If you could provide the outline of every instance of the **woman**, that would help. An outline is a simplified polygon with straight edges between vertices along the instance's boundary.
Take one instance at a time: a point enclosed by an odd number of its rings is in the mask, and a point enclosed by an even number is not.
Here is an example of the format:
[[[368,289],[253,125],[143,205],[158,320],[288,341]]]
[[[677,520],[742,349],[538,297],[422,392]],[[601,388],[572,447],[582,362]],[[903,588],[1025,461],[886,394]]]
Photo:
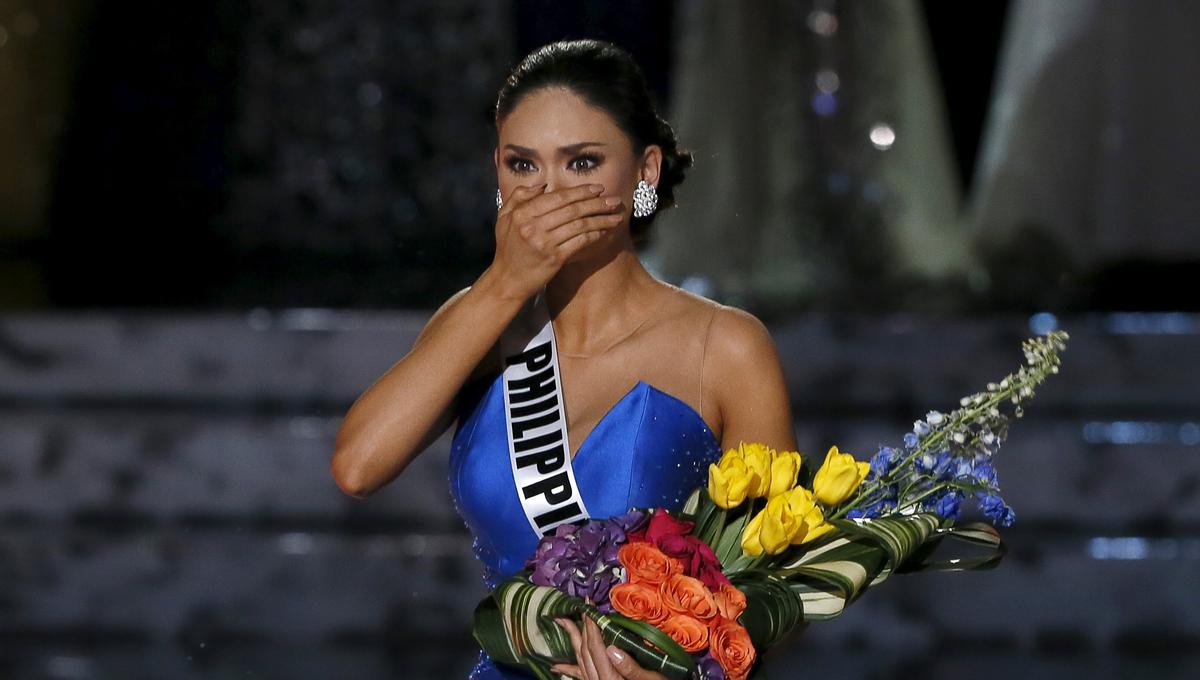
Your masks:
[[[622,514],[631,507],[680,507],[690,489],[705,482],[708,464],[741,441],[760,441],[781,450],[796,450],[789,402],[778,355],[768,330],[756,317],[657,280],[644,269],[635,253],[662,202],[666,208],[692,159],[654,108],[640,69],[626,52],[605,41],[581,40],[550,44],[531,53],[512,72],[499,94],[494,116],[499,141],[493,153],[499,187],[495,258],[474,284],[453,295],[430,319],[411,350],[353,404],[339,432],[331,470],[343,491],[362,499],[389,482],[456,421],[450,463],[451,494],[470,531],[489,589],[522,568],[541,536],[531,502],[553,497],[550,486],[523,477],[542,465],[522,467],[516,449],[517,381],[504,379],[515,363],[505,357],[529,356],[539,324],[556,390],[544,403],[563,403],[556,412],[565,440],[558,449],[563,469],[559,499],[574,498],[590,518]],[[572,678],[662,678],[602,642],[594,622],[560,621],[575,644],[576,663],[556,666],[554,670]],[[532,674],[498,667],[482,651],[475,678],[532,678]]]

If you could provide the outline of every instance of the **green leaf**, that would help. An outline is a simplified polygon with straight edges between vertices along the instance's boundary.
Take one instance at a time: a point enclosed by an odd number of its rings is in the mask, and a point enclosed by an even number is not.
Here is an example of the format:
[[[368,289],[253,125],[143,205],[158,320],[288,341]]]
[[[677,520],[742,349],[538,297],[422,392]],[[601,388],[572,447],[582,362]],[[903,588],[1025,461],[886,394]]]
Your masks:
[[[973,522],[962,525],[939,528],[933,536],[923,544],[921,548],[896,569],[895,573],[910,573],[922,571],[958,571],[991,569],[998,565],[1008,550],[998,532],[990,525],[980,522]],[[937,561],[933,561],[929,558],[945,537],[982,547],[985,551],[983,555],[969,558],[958,557]]]
[[[771,571],[785,580],[803,605],[806,621],[826,620],[835,617],[869,588],[883,582],[890,574],[931,569],[954,570],[989,568],[996,565],[1005,551],[996,532],[985,524],[972,524],[959,527],[940,527],[942,519],[927,512],[870,519],[830,520],[837,529],[813,545],[793,546],[772,562]],[[944,538],[953,538],[984,546],[990,550],[988,555],[972,559],[958,558],[936,562],[928,559],[933,547]]]
[[[715,544],[713,550],[725,571],[729,571],[729,565],[737,558],[743,555],[741,547],[741,535],[744,529],[754,514],[754,506],[752,499],[748,499],[742,504],[726,512],[733,517],[725,519],[725,526],[715,538]]]
[[[584,615],[592,617],[600,628],[606,644],[612,644],[626,651],[644,668],[653,669],[674,680],[683,680],[690,677],[696,670],[694,658],[664,632],[649,624],[631,619],[616,613],[602,614],[593,606],[578,598],[571,597],[554,588],[529,583],[525,571],[501,583],[492,594],[482,600],[475,609],[473,635],[484,651],[498,663],[522,667],[541,677],[555,663],[575,663],[574,650],[568,634],[553,620],[558,617],[569,618],[579,623]]]
[[[794,594],[785,580],[765,570],[754,569],[733,574],[730,578],[731,583],[746,595],[747,607],[738,620],[747,630],[756,649],[765,650],[787,635],[795,626],[804,620],[804,607],[799,597]]]

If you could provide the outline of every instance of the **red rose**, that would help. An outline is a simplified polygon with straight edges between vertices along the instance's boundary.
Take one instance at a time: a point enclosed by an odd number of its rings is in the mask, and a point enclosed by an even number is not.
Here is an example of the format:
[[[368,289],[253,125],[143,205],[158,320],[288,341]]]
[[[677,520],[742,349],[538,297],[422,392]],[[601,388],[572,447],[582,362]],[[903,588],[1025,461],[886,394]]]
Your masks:
[[[641,531],[628,533],[627,538],[628,542],[649,542],[657,544],[662,537],[671,535],[680,536],[690,534],[695,522],[677,519],[670,515],[666,509],[660,507],[653,512],[647,526]]]
[[[664,536],[656,545],[665,554],[678,559],[683,565],[685,574],[699,579],[711,590],[715,590],[722,584],[730,583],[727,577],[723,574],[719,560],[708,545],[694,535],[684,536]]]

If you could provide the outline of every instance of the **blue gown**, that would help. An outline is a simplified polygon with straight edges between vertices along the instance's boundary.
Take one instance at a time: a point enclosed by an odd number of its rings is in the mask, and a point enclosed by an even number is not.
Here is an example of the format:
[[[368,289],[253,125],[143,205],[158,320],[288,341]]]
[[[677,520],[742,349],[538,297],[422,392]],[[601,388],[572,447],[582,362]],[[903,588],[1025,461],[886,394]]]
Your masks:
[[[606,413],[585,439],[573,459],[574,475],[582,498],[591,518],[602,518],[621,514],[633,507],[661,507],[678,511],[694,488],[706,483],[708,465],[720,459],[722,448],[705,421],[689,404],[640,380]],[[489,590],[524,567],[525,560],[533,554],[539,539],[529,524],[518,498],[511,470],[505,427],[502,373],[489,384],[482,395],[464,394],[466,416],[461,418],[453,436],[449,465],[450,494],[473,537],[473,549],[483,568],[483,581]],[[529,673],[497,665],[480,649],[479,660],[469,676],[472,680],[525,679],[536,677]]]

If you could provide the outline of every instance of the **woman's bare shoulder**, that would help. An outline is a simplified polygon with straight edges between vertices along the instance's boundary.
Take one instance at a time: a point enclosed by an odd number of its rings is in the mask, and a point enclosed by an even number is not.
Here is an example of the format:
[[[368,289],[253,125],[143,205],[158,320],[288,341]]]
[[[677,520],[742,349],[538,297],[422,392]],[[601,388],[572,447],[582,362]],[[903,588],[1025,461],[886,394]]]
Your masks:
[[[670,307],[674,312],[664,315],[671,317],[686,317],[698,320],[707,325],[712,319],[715,312],[727,306],[691,291],[661,280],[659,281],[671,303]]]

